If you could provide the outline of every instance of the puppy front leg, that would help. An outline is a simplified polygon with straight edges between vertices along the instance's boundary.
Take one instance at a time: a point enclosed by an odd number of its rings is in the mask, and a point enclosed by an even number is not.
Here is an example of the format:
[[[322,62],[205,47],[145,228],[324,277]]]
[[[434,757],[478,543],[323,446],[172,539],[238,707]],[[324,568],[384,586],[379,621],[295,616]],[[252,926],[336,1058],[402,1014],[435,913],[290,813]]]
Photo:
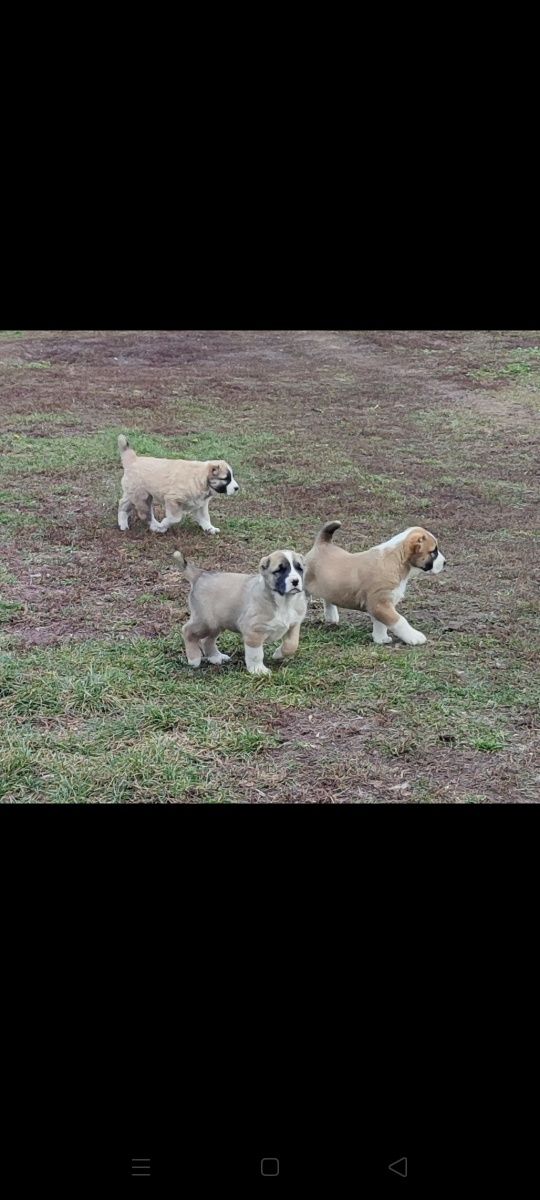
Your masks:
[[[230,661],[230,656],[219,651],[215,637],[209,636],[202,641],[201,646],[204,657],[212,664],[216,665],[220,665],[224,662]]]
[[[155,532],[166,532],[168,525],[165,517],[161,522],[157,520],[154,513],[153,506],[151,506],[150,511],[150,518],[149,527],[150,531]]]
[[[372,631],[373,641],[377,644],[388,644],[392,642],[392,638],[388,635],[386,624],[372,617],[373,627]]]
[[[417,645],[424,644],[427,640],[424,634],[413,628],[405,618],[401,616],[389,601],[381,601],[367,608],[374,622],[373,637],[375,641],[375,622],[382,624],[403,642],[409,645]]]
[[[166,500],[165,506],[166,516],[160,523],[156,521],[152,509],[151,516],[150,529],[155,532],[165,532],[173,525],[180,522],[184,515],[184,510],[177,502]]]
[[[206,532],[212,534],[216,534],[220,532],[219,528],[212,526],[209,516],[208,499],[198,508],[194,511],[193,516],[197,524]]]
[[[248,672],[257,675],[271,675],[270,670],[264,665],[263,652],[263,639],[253,636],[245,638],[244,642],[245,652],[245,661]]]
[[[330,604],[323,600],[324,610],[324,618],[326,623],[337,625],[339,624],[339,613],[338,609],[334,604]]]
[[[298,649],[300,632],[300,623],[291,626],[281,644],[276,650],[272,656],[274,661],[282,661],[284,658],[292,656]]]
[[[421,632],[413,628],[404,617],[398,615],[398,620],[394,624],[389,626],[390,630],[401,640],[405,643],[411,645],[416,645],[425,644],[427,640],[425,635]]]

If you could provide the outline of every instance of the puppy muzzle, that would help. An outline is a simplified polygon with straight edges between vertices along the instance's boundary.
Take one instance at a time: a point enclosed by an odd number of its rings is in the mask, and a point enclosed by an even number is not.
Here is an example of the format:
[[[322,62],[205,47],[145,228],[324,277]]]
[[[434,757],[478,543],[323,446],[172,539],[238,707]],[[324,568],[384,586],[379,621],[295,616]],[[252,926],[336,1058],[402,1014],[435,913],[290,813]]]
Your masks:
[[[446,562],[445,558],[439,553],[435,560],[431,560],[424,564],[420,569],[426,572],[433,572],[435,575],[441,572]]]

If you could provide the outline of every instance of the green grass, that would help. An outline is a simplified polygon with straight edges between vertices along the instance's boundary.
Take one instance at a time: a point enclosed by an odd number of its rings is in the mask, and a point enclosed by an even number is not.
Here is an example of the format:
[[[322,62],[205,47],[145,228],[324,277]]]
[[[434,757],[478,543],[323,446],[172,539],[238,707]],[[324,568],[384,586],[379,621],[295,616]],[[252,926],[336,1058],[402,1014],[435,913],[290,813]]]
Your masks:
[[[540,346],[517,348],[505,356],[505,361],[483,366],[469,371],[469,377],[479,382],[490,383],[506,379],[518,382],[524,380],[532,382],[535,386],[540,385]]]
[[[457,803],[489,803],[491,779],[499,764],[520,764],[526,786],[531,777],[527,759],[540,703],[539,679],[533,668],[537,604],[526,570],[533,558],[535,484],[531,446],[540,364],[540,346],[505,351],[495,340],[493,353],[446,359],[444,348],[416,352],[409,390],[389,374],[373,388],[352,359],[321,365],[299,378],[259,363],[252,380],[265,371],[265,401],[252,403],[240,368],[224,375],[224,391],[236,382],[243,403],[240,415],[220,400],[218,380],[206,383],[184,371],[155,373],[159,407],[145,409],[146,387],[134,377],[90,375],[86,401],[73,393],[72,376],[59,361],[40,360],[30,341],[3,350],[22,357],[4,359],[3,388],[12,388],[16,403],[0,440],[2,460],[0,598],[0,796],[4,803],[237,802],[246,778],[299,777],[309,795],[311,778],[330,795],[349,780],[351,792],[380,779],[399,789],[380,798],[401,798],[400,781],[407,774],[403,800],[441,803],[436,765],[443,757]],[[266,649],[271,678],[255,679],[245,671],[240,638],[227,632],[219,644],[234,660],[221,669],[205,665],[196,673],[187,668],[180,628],[187,596],[175,579],[171,552],[185,537],[192,560],[254,571],[262,554],[279,545],[306,551],[318,526],[331,516],[343,520],[338,542],[350,549],[363,549],[417,520],[435,531],[451,563],[441,585],[423,579],[410,588],[402,611],[429,636],[426,647],[374,647],[367,619],[344,613],[338,630],[323,626],[321,603],[311,608],[295,660],[275,668]],[[237,500],[213,502],[220,538],[203,538],[191,520],[163,539],[150,537],[139,523],[129,536],[113,538],[121,469],[116,440],[122,431],[140,454],[229,460],[242,487]],[[344,737],[338,759],[322,754],[318,767],[303,731],[309,714],[315,729],[349,723],[352,741]],[[468,370],[475,382],[468,399],[432,401],[431,379],[441,369],[443,382]],[[23,637],[33,642],[57,617],[59,645],[26,649]],[[38,600],[21,605],[19,588],[38,580]],[[366,720],[370,735],[354,747],[354,732]],[[473,764],[469,777],[460,779],[461,762]],[[0,331],[0,338],[21,337],[21,331]],[[65,641],[67,628],[84,641]],[[418,377],[419,360],[429,387]]]
[[[0,623],[11,621],[14,615],[22,609],[23,605],[17,602],[5,601],[0,599]]]
[[[230,633],[221,638],[222,649],[234,655],[234,662],[220,669],[206,665],[194,673],[186,664],[180,633],[163,638],[86,643],[27,653],[22,660],[15,651],[0,654],[0,714],[5,730],[0,759],[3,798],[14,801],[34,798],[64,802],[152,800],[171,802],[184,798],[228,801],[233,795],[219,768],[223,759],[241,764],[278,746],[274,719],[285,709],[319,710],[322,696],[326,709],[366,715],[394,714],[394,725],[374,742],[383,754],[398,756],[417,751],[434,757],[450,729],[453,745],[489,753],[505,748],[509,715],[540,701],[540,691],[517,666],[495,687],[488,644],[480,657],[475,639],[454,638],[452,653],[467,662],[476,651],[475,663],[466,680],[453,678],[445,645],[435,643],[419,651],[382,650],[371,643],[367,628],[344,624],[334,631],[312,623],[304,626],[299,656],[266,679],[255,680],[243,668],[240,638]]]
[[[17,427],[17,431],[29,426],[56,425],[70,425],[76,428],[80,428],[80,415],[71,411],[62,409],[53,411],[38,411],[17,414],[16,421]]]
[[[109,467],[114,465],[121,470],[117,442],[121,428],[115,427],[94,433],[38,437],[18,432],[0,435],[0,448],[5,474],[30,473],[43,470],[58,473],[76,468]],[[216,442],[219,442],[221,456],[234,462],[235,470],[239,472],[240,464],[244,466],[248,477],[258,478],[258,471],[250,465],[254,452],[268,452],[269,448],[279,443],[278,437],[262,432],[252,436],[240,434],[229,440],[210,432],[201,435],[167,436],[128,431],[128,438],[138,453],[157,457],[178,456],[206,460],[216,457]],[[53,423],[64,414],[56,414],[48,419]]]
[[[90,800],[177,800],[189,792],[204,792],[206,778],[220,755],[231,755],[242,761],[277,743],[270,730],[263,728],[251,710],[258,683],[233,671],[233,683],[207,667],[196,677],[181,658],[178,638],[152,642],[139,639],[135,642],[89,643],[60,650],[34,651],[25,657],[23,667],[15,652],[0,655],[0,713],[5,734],[0,752],[0,777],[3,798],[86,802]],[[216,799],[227,799],[226,789],[218,788]],[[207,695],[210,678],[212,697]]]

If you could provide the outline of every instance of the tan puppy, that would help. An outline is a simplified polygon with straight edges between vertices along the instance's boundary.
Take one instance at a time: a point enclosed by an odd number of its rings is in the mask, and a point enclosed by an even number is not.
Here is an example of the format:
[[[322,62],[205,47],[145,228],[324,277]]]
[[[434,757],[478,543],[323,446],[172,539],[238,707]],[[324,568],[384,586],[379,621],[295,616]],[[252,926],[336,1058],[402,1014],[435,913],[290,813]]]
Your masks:
[[[269,641],[284,639],[273,655],[273,659],[279,661],[294,654],[298,647],[300,630],[307,608],[303,585],[304,559],[292,550],[278,550],[262,559],[258,575],[204,571],[187,563],[183,555],[178,551],[174,554],[191,586],[189,597],[190,618],[182,630],[189,665],[198,669],[203,657],[215,665],[229,660],[229,656],[220,652],[215,639],[225,629],[243,634],[246,666],[250,674],[265,675],[271,674],[263,660],[263,645]]]
[[[208,504],[214,494],[234,495],[239,489],[228,463],[223,460],[199,461],[138,456],[124,436],[120,434],[118,441],[124,472],[122,479],[122,494],[118,510],[118,525],[121,530],[128,530],[130,514],[135,510],[141,519],[148,521],[150,530],[162,533],[189,513],[204,531],[211,534],[218,534],[220,530],[212,525],[209,518]],[[166,517],[160,522],[156,521],[153,510],[153,500],[165,506]]]
[[[333,625],[339,622],[338,606],[368,611],[373,623],[373,639],[377,644],[390,643],[389,630],[405,643],[414,645],[426,643],[425,635],[412,627],[394,606],[403,598],[409,579],[421,571],[441,573],[446,560],[439,550],[434,536],[421,527],[411,527],[387,541],[361,553],[351,554],[332,543],[333,534],[342,525],[338,520],[324,525],[306,559],[305,587],[308,593],[324,599],[325,620]]]

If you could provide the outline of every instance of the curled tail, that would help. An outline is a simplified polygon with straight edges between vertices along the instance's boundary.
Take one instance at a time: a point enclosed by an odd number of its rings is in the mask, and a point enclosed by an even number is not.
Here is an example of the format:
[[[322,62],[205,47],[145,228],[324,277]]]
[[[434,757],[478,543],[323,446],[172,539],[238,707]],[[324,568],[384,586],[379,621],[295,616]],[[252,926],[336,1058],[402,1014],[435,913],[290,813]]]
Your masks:
[[[121,457],[123,466],[125,466],[134,460],[137,456],[135,451],[131,448],[127,438],[123,435],[119,435],[118,440],[118,447]]]
[[[316,538],[316,543],[328,543],[332,541],[333,535],[341,526],[341,522],[339,521],[326,522],[319,532]]]
[[[180,570],[181,570],[185,577],[189,582],[194,583],[199,576],[204,572],[192,564],[188,563],[181,551],[175,551],[173,557],[178,560]]]

